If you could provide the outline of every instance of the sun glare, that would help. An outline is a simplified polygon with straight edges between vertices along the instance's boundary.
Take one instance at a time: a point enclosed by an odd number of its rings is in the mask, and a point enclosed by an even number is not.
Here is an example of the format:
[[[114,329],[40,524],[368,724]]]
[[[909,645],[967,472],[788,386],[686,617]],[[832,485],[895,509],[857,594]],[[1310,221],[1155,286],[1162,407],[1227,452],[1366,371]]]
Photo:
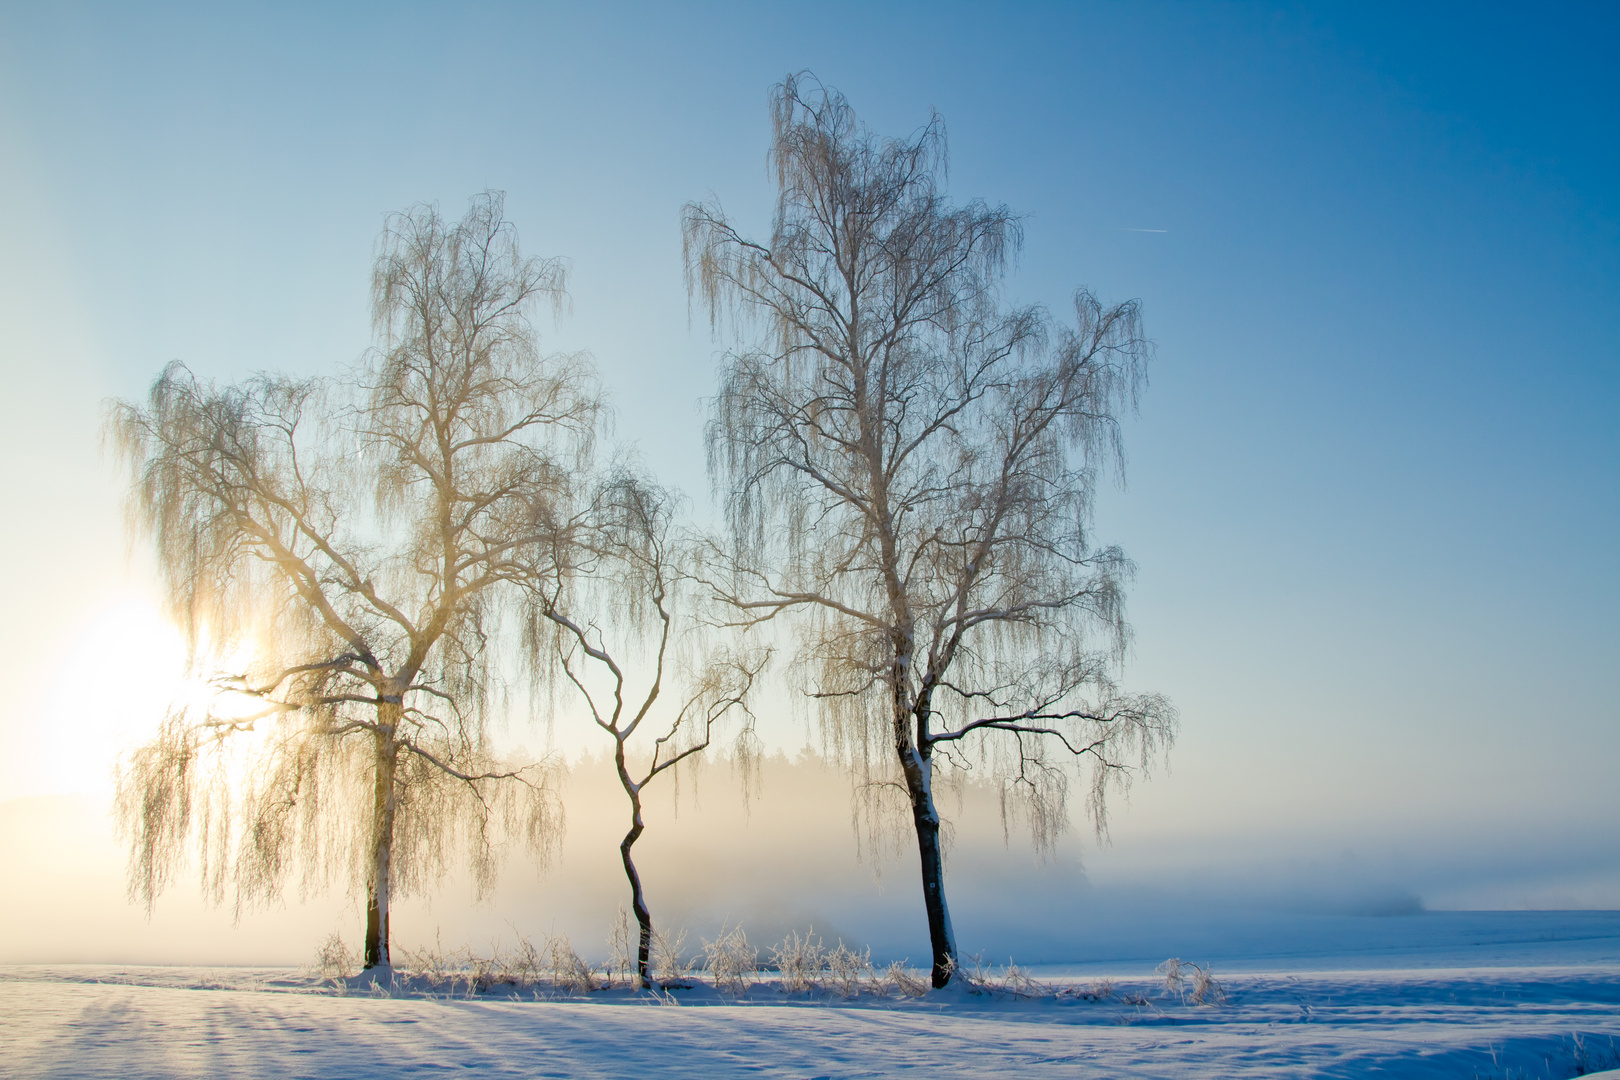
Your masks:
[[[45,775],[36,777],[34,786],[43,793],[110,793],[114,768],[120,754],[154,736],[165,716],[179,707],[195,713],[211,710],[220,716],[245,715],[254,710],[252,703],[220,694],[206,678],[211,670],[242,670],[251,658],[243,647],[229,650],[215,662],[204,661],[188,672],[185,646],[180,631],[144,596],[125,596],[110,605],[85,625],[51,677],[55,689],[44,706],[39,732]]]

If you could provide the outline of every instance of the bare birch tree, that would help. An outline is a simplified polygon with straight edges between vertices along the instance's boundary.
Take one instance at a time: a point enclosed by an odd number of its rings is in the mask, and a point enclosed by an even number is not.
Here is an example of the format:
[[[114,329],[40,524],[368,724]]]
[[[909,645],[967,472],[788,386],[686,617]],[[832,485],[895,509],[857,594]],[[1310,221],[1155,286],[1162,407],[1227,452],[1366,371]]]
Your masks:
[[[769,652],[736,650],[697,640],[703,627],[694,616],[689,586],[692,553],[675,533],[674,496],[626,469],[606,477],[590,502],[577,516],[565,543],[540,559],[529,581],[531,601],[531,646],[552,682],[570,688],[598,727],[612,739],[615,772],[628,801],[630,825],[619,846],[638,930],[635,980],[644,987],[653,985],[650,969],[654,925],[632,849],[645,831],[644,796],[651,783],[708,750],[722,725],[735,721],[734,758],[746,769],[757,753],[749,695]]]
[[[266,376],[219,389],[173,364],[157,380],[145,405],[115,404],[108,429],[132,470],[132,523],[153,540],[169,597],[200,664],[208,649],[247,643],[253,655],[218,684],[251,707],[173,715],[156,740],[134,752],[120,778],[120,812],[132,844],[131,891],[151,905],[194,837],[216,901],[230,880],[241,903],[277,894],[294,864],[302,864],[305,885],[320,884],[334,866],[366,895],[365,967],[389,969],[389,904],[443,871],[455,828],[464,828],[480,884],[492,873],[491,826],[512,827],[544,855],[556,843],[562,821],[549,765],[514,770],[493,760],[487,730],[488,642],[518,570],[532,563],[535,547],[554,544],[551,508],[570,504],[569,480],[588,454],[599,403],[594,373],[581,356],[541,356],[529,314],[537,303],[562,304],[565,267],[557,260],[524,259],[498,194],[485,193],[453,224],[426,205],[390,217],[378,245],[371,292],[377,344],[347,384]]]
[[[1148,765],[1173,739],[1176,713],[1162,697],[1122,693],[1113,680],[1127,641],[1121,586],[1130,566],[1118,548],[1095,546],[1089,530],[1099,472],[1119,457],[1117,415],[1135,402],[1149,355],[1136,302],[1105,307],[1084,289],[1075,295],[1076,326],[1061,329],[1042,308],[1010,306],[1000,296],[1007,263],[1022,241],[1020,221],[1004,206],[950,203],[942,190],[947,144],[939,116],[908,139],[880,139],[861,126],[842,95],[794,76],[773,91],[771,163],[779,192],[769,241],[747,239],[714,202],[687,205],[683,220],[688,282],[716,322],[730,316],[741,347],[725,356],[709,425],[710,468],[726,497],[735,550],[713,552],[730,570],[713,582],[743,624],[799,612],[801,674],[832,739],[874,788],[902,792],[916,834],[936,987],[949,982],[957,951],[945,895],[941,824],[934,791],[938,765],[989,766],[1028,813],[1038,846],[1066,826],[1068,777],[1089,768],[1086,806],[1101,835],[1106,827],[1105,793]]]

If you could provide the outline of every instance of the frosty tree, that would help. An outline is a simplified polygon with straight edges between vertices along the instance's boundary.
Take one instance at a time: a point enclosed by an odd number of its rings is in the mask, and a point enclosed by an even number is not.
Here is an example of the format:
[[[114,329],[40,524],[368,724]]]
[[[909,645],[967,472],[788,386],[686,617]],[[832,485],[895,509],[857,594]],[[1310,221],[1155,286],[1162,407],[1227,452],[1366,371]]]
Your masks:
[[[746,768],[756,751],[748,696],[769,655],[762,651],[736,651],[697,641],[702,627],[694,616],[690,582],[691,552],[675,533],[674,497],[647,479],[622,468],[604,478],[554,550],[540,554],[528,583],[531,600],[530,641],[541,671],[583,706],[597,727],[613,741],[613,764],[628,803],[629,827],[619,847],[637,925],[636,980],[642,987],[652,985],[650,967],[654,927],[633,849],[645,830],[644,797],[649,784],[707,750],[724,726],[732,726],[735,759]]]
[[[938,116],[908,139],[879,139],[861,126],[844,98],[801,77],[789,78],[772,93],[772,166],[779,193],[769,240],[749,240],[713,202],[687,206],[683,220],[688,281],[715,321],[730,317],[741,345],[724,359],[709,428],[711,470],[726,494],[733,546],[714,554],[729,569],[713,582],[744,624],[796,612],[802,644],[798,668],[832,739],[858,769],[868,797],[902,792],[918,846],[936,986],[946,985],[956,964],[934,787],[939,764],[990,767],[1028,812],[1037,844],[1048,844],[1067,821],[1066,794],[1075,769],[1088,774],[1086,806],[1100,833],[1106,826],[1105,795],[1172,743],[1176,714],[1163,697],[1123,693],[1113,681],[1128,635],[1120,590],[1129,565],[1119,549],[1094,545],[1089,525],[1097,475],[1119,453],[1117,415],[1135,402],[1149,354],[1135,302],[1106,307],[1083,289],[1074,298],[1077,325],[1064,329],[1039,307],[1015,307],[1000,298],[1007,261],[1021,243],[1020,221],[1003,206],[950,204],[942,190],[947,146]]]
[[[554,540],[553,508],[568,501],[570,477],[589,451],[599,398],[592,370],[579,356],[542,356],[528,315],[537,303],[562,303],[563,264],[522,257],[499,195],[485,193],[453,224],[425,205],[391,217],[378,245],[373,277],[373,321],[378,341],[347,385],[266,375],[221,389],[172,364],[155,382],[145,405],[115,404],[108,429],[132,469],[131,516],[154,544],[170,600],[200,664],[213,651],[235,649],[239,666],[215,681],[237,705],[177,712],[121,769],[118,810],[131,842],[131,891],[151,905],[195,839],[206,887],[218,901],[232,884],[239,904],[277,894],[295,866],[309,888],[333,873],[366,894],[365,967],[389,968],[389,902],[441,873],[460,833],[481,885],[493,871],[493,829],[515,830],[543,854],[555,844],[562,823],[549,765],[516,770],[494,761],[486,731],[487,643],[516,573]]]

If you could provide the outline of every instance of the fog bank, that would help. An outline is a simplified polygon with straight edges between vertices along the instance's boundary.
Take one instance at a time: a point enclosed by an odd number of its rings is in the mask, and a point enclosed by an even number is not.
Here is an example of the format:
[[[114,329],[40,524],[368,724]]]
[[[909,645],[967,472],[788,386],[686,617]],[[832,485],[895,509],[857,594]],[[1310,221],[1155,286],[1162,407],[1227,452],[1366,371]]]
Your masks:
[[[1620,875],[1592,871],[1592,836],[1525,838],[1414,831],[1407,835],[1344,835],[1320,824],[1303,832],[1221,829],[1218,821],[1195,822],[1179,833],[1144,829],[1124,802],[1117,805],[1113,846],[1100,846],[1079,821],[1048,858],[1038,857],[1017,819],[1003,824],[994,787],[970,783],[940,800],[953,827],[947,869],[952,916],[963,953],[1030,963],[1071,963],[1167,955],[1260,954],[1331,925],[1336,939],[1377,941],[1389,923],[1438,909],[1620,908]],[[828,762],[809,751],[766,758],[749,794],[729,766],[720,762],[650,796],[647,831],[635,850],[656,921],[688,930],[693,945],[725,924],[739,924],[763,947],[793,929],[871,947],[877,959],[916,959],[928,955],[916,868],[903,830],[877,850],[853,828],[849,783]],[[12,870],[0,885],[0,962],[303,963],[333,929],[354,946],[359,936],[361,906],[342,894],[299,899],[295,878],[283,904],[240,914],[201,902],[193,872],[181,872],[150,918],[126,899],[123,856],[104,805],[89,796],[50,796],[0,802],[0,845]],[[479,902],[466,878],[452,873],[431,894],[403,901],[392,916],[395,945],[486,948],[524,936],[564,934],[587,956],[604,956],[609,929],[629,897],[616,852],[628,815],[606,760],[585,757],[573,763],[567,793],[568,828],[560,859],[543,875],[525,853],[512,852],[493,894]]]

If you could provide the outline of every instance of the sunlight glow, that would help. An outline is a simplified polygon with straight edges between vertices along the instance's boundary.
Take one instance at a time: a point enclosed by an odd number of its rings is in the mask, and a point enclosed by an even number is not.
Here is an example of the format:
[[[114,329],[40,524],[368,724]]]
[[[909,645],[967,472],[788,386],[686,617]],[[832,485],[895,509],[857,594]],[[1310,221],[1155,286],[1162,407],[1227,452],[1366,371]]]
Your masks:
[[[214,670],[241,670],[252,658],[247,648],[232,648],[216,661],[205,659],[189,672],[181,633],[147,597],[133,594],[118,598],[82,628],[49,678],[55,688],[39,714],[36,738],[43,774],[36,777],[35,790],[51,793],[87,792],[110,795],[118,756],[153,737],[168,712],[180,707],[199,715],[210,709],[218,716],[246,716],[257,707],[235,695],[219,693],[207,679]]]

